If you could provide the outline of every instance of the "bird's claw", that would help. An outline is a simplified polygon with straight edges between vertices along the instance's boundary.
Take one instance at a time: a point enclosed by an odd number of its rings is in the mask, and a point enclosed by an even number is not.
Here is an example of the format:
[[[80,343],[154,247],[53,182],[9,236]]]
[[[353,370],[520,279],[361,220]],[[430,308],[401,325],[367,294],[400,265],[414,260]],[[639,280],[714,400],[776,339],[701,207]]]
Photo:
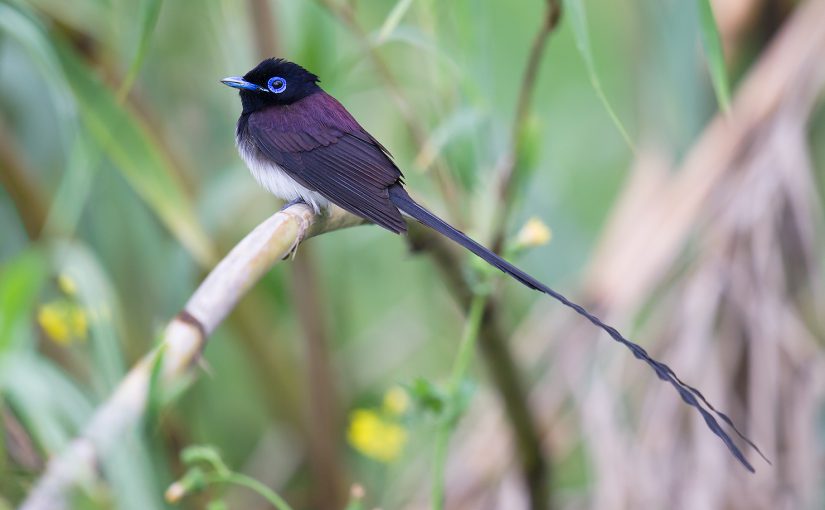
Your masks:
[[[286,255],[281,260],[288,260],[286,259],[294,260],[297,253],[298,248],[300,244],[304,239],[304,233],[299,233],[298,237],[297,237],[295,242]],[[301,196],[284,204],[280,211],[283,211],[294,205],[301,203],[306,204],[306,203]]]
[[[281,211],[285,210],[294,205],[299,204],[306,204],[306,202],[300,197],[297,198],[292,200],[286,203],[282,206]]]

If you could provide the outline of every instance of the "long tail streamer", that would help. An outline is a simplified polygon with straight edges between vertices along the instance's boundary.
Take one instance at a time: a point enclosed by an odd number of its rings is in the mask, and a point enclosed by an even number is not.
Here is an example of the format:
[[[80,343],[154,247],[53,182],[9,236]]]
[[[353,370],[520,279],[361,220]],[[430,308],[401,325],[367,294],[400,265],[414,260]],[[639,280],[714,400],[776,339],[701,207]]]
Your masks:
[[[770,465],[770,462],[754,443],[742,434],[727,415],[713,407],[698,389],[683,382],[669,366],[652,358],[644,348],[626,338],[617,330],[589,312],[579,304],[573,302],[516,267],[441,219],[414,201],[400,185],[389,188],[390,199],[401,210],[426,226],[435,230],[469,250],[487,262],[528,287],[546,294],[572,309],[598,327],[608,333],[611,338],[627,347],[635,357],[647,363],[661,380],[666,381],[674,387],[685,403],[698,410],[710,430],[721,439],[733,456],[752,473],[756,471],[728,434],[717,421],[716,416],[726,423],[734,432],[740,438],[752,448]]]

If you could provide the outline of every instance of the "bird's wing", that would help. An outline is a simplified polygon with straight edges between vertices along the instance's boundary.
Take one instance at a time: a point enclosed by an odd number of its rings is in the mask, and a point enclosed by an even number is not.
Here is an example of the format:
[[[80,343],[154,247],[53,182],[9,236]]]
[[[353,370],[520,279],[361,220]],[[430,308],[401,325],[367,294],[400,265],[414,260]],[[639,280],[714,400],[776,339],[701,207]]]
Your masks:
[[[337,205],[396,233],[406,232],[406,225],[398,209],[389,199],[388,187],[401,181],[402,174],[379,143],[361,127],[335,99],[322,92],[285,107],[274,107],[252,113],[247,121],[246,132],[257,148],[303,186],[319,193]]]

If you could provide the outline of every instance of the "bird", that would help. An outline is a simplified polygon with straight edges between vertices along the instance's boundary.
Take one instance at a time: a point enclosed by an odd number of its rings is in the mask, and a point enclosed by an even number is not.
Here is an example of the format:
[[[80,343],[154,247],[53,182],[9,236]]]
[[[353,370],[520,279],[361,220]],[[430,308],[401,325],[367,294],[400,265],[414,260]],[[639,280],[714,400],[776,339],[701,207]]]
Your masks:
[[[712,406],[699,390],[682,381],[669,366],[652,358],[643,347],[629,340],[618,331],[584,308],[515,266],[431,212],[411,197],[405,189],[403,175],[387,148],[361,126],[342,104],[321,88],[319,77],[296,63],[280,58],[268,58],[245,74],[221,79],[222,84],[238,89],[243,110],[237,122],[235,139],[238,152],[253,176],[262,187],[289,204],[303,202],[318,213],[333,204],[398,235],[407,232],[406,215],[445,236],[525,286],[552,297],[581,315],[631,351],[634,356],[648,364],[660,379],[673,386],[685,403],[697,410],[711,431],[720,438],[731,454],[750,472],[756,471],[718,420],[722,421],[766,461],[770,462],[753,442],[743,435],[728,416]]]

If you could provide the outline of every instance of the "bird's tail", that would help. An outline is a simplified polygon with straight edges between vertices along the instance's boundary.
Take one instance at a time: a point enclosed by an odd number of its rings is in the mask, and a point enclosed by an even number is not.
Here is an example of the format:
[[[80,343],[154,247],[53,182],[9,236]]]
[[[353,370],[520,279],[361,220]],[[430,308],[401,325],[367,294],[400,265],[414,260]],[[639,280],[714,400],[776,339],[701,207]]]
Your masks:
[[[611,338],[627,347],[635,357],[647,363],[655,372],[660,379],[669,383],[677,390],[684,402],[698,410],[707,425],[725,444],[733,456],[753,473],[754,469],[734,442],[717,421],[714,415],[726,423],[738,436],[758,453],[766,462],[770,463],[757,446],[740,432],[729,417],[712,406],[699,390],[685,383],[679,379],[670,367],[654,359],[639,345],[627,339],[617,330],[589,312],[579,304],[573,302],[510,263],[441,219],[414,201],[400,185],[389,187],[390,199],[399,209],[426,226],[444,235],[475,254],[488,263],[530,288],[547,294],[573,310],[610,335]]]

